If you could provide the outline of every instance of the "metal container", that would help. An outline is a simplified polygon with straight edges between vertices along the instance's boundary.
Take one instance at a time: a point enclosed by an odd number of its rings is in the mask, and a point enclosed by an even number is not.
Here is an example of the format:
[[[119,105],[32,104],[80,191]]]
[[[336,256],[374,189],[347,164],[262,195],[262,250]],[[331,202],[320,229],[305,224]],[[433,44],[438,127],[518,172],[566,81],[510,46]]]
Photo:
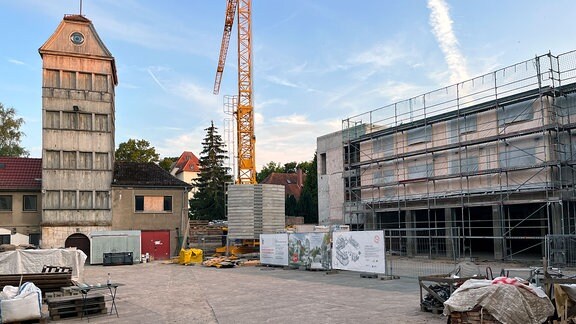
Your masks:
[[[104,253],[123,253],[130,252],[133,258],[133,263],[139,263],[141,256],[141,231],[137,230],[128,230],[124,231],[99,231],[90,233],[90,238],[91,242],[90,247],[90,264],[104,264]]]

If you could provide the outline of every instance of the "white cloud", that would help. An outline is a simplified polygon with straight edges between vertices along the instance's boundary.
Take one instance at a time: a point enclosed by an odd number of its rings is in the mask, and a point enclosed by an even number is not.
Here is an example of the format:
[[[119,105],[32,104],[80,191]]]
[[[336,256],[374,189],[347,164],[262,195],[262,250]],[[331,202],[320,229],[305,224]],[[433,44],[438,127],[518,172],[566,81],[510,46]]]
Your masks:
[[[298,74],[305,73],[308,65],[308,63],[306,62],[301,63],[303,64],[297,65],[287,69],[287,73]]]
[[[259,127],[256,133],[257,138],[256,145],[257,171],[259,170],[266,164],[271,161],[279,162],[281,164],[294,161],[298,162],[311,160],[316,149],[316,138],[331,132],[341,130],[341,121],[334,119],[312,121],[301,115],[290,115],[277,118]]]
[[[8,59],[8,62],[16,65],[26,65],[26,63],[25,63],[22,61],[21,61],[14,59]]]
[[[168,86],[171,92],[197,105],[198,106],[194,108],[198,108],[203,110],[208,109],[213,109],[218,108],[218,96],[213,95],[212,91],[197,84],[191,81],[187,80],[183,80],[176,84]],[[216,111],[223,111],[220,109]]]
[[[466,65],[466,61],[459,48],[458,41],[452,28],[453,21],[451,20],[448,6],[444,0],[428,0],[428,7],[430,10],[430,24],[432,28],[432,31],[438,42],[440,48],[445,56],[445,60],[451,73],[450,76],[450,83],[456,83],[469,79],[469,77]]]
[[[272,99],[260,101],[257,101],[255,107],[259,110],[261,110],[268,107],[269,106],[275,107],[282,106],[287,106],[289,102],[285,99],[278,98],[274,98]]]
[[[349,63],[360,65],[370,65],[377,69],[391,66],[395,64],[398,60],[403,59],[405,55],[404,51],[400,48],[399,44],[393,43],[389,43],[385,44],[378,44],[366,51],[359,53],[349,60]]]
[[[129,89],[139,89],[140,87],[131,83],[130,83],[123,82],[118,84],[118,87]]]
[[[171,156],[180,156],[181,153],[185,151],[191,151],[198,156],[202,149],[200,144],[202,139],[205,135],[204,129],[197,129],[190,132],[183,133],[174,137],[168,137],[163,139],[160,145],[156,146],[156,150],[162,157]]]
[[[276,122],[284,124],[299,125],[308,125],[311,123],[307,120],[306,116],[302,115],[292,114],[293,115],[284,116],[280,116],[273,119]]]
[[[286,79],[283,79],[277,76],[269,75],[267,76],[265,76],[264,79],[270,82],[280,85],[292,88],[303,88],[297,84],[290,81]]]
[[[388,80],[377,88],[368,93],[374,93],[387,98],[385,105],[386,104],[390,104],[416,96],[424,93],[427,89],[421,86],[414,84],[404,82],[394,81]]]

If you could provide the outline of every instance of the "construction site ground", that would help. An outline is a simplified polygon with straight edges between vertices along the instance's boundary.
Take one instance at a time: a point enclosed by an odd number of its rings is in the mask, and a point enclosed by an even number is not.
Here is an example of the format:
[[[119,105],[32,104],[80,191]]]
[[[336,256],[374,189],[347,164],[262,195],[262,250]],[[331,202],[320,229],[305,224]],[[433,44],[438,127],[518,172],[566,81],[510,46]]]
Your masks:
[[[85,266],[84,281],[90,284],[106,283],[107,273],[111,274],[112,281],[124,284],[118,288],[116,300],[119,315],[100,315],[88,318],[91,323],[268,323],[349,323],[353,322],[410,323],[445,323],[446,319],[441,316],[420,311],[418,281],[413,278],[402,278],[395,280],[385,280],[361,278],[359,274],[341,271],[334,274],[328,274],[324,271],[287,270],[282,268],[253,266],[245,267],[223,268],[169,264],[158,262],[119,266]],[[76,318],[49,322],[58,323],[84,323],[88,320]]]
[[[109,272],[113,282],[124,284],[117,290],[116,302],[119,315],[99,315],[83,319],[75,318],[49,322],[60,323],[169,323],[367,323],[446,323],[446,316],[420,311],[420,292],[417,277],[410,273],[409,267],[400,279],[363,278],[360,273],[341,271],[336,272],[296,270],[279,267],[252,266],[228,268],[216,268],[197,265],[181,265],[158,261],[157,262],[118,266],[85,266],[84,282],[91,284],[105,283]],[[494,265],[495,270],[501,265]]]

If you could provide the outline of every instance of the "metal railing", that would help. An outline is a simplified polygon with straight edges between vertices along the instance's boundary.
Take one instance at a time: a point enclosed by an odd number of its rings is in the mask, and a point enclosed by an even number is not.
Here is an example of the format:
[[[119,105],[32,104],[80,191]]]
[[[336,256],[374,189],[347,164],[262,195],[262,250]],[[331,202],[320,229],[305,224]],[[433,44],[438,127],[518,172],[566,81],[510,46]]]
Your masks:
[[[385,229],[384,232],[386,255],[386,269],[387,275],[396,276],[410,276],[414,277],[434,274],[449,273],[455,269],[456,265],[461,259],[461,254],[463,247],[463,237],[460,232],[460,228],[425,228],[403,229]]]
[[[548,266],[557,267],[576,267],[576,235],[554,235],[550,234],[545,236],[546,258]]]

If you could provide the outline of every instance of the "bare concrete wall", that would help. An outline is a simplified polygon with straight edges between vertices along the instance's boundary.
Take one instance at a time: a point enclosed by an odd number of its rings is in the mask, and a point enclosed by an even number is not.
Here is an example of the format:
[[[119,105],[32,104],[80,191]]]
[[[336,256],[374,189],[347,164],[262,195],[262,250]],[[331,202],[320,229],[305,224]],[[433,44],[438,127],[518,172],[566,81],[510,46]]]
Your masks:
[[[343,155],[342,132],[335,132],[317,138],[318,178],[318,217],[320,225],[339,224],[344,224],[343,206],[344,202],[344,187],[342,171],[343,167]]]

